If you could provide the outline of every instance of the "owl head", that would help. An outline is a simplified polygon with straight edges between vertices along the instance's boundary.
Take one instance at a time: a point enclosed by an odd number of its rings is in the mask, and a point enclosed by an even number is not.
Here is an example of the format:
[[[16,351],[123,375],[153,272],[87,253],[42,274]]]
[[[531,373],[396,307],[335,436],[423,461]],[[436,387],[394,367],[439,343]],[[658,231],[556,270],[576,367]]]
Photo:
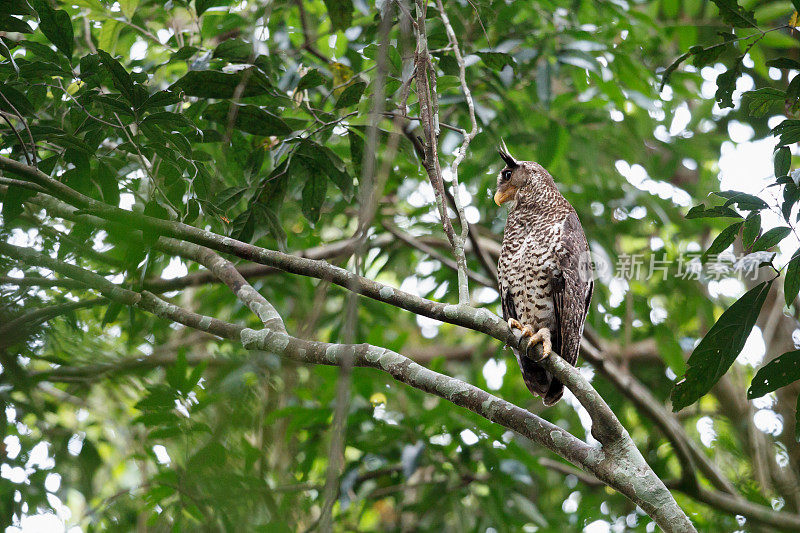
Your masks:
[[[498,206],[510,201],[515,201],[525,197],[532,196],[546,188],[555,188],[555,184],[549,173],[540,164],[529,161],[518,161],[510,154],[504,142],[501,142],[498,152],[506,165],[500,172],[497,179],[497,187],[494,200]]]

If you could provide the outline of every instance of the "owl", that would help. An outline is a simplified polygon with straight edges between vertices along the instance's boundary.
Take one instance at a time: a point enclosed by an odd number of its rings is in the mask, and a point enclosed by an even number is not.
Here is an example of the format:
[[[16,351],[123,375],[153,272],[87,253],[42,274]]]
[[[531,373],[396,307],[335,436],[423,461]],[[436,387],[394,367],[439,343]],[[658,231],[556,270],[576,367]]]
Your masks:
[[[593,275],[587,240],[575,210],[559,191],[551,175],[539,164],[529,161],[518,161],[512,157],[503,143],[498,152],[506,165],[499,173],[494,199],[497,205],[510,204],[498,266],[498,280],[503,316],[511,328],[520,330],[523,336],[529,337],[529,348],[541,341],[544,358],[554,352],[574,366],[577,360],[580,342],[593,291]],[[563,395],[563,384],[537,362],[532,351],[521,353],[515,349],[515,353],[525,384],[534,395],[541,396],[545,405],[555,404]]]

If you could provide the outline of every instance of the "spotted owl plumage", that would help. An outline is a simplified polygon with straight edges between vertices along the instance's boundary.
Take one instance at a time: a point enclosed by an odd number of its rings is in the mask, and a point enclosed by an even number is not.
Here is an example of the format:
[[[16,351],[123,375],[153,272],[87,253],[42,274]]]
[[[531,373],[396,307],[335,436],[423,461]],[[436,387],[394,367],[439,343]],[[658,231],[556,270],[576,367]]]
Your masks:
[[[503,144],[500,154],[507,166],[499,173],[495,200],[499,205],[507,202],[511,204],[504,232],[498,267],[498,280],[504,319],[517,326],[530,326],[527,334],[546,335],[553,350],[572,365],[576,364],[581,337],[593,290],[592,269],[587,241],[575,210],[559,192],[551,175],[536,162],[514,160]],[[563,385],[530,356],[514,350],[525,383],[532,393],[541,397],[547,406],[555,403],[563,396]]]

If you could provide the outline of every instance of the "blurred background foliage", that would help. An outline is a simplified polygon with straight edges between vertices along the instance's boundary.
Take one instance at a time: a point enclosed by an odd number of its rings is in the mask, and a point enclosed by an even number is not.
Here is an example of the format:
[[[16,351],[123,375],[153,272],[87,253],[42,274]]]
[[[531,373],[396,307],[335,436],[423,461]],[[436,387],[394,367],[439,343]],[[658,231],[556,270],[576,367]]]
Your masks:
[[[403,86],[411,75],[415,43],[404,11],[415,6],[358,0],[293,1],[9,0],[0,5],[0,108],[8,119],[0,127],[0,153],[22,161],[27,157],[80,192],[126,208],[190,224],[268,247],[351,266],[361,157],[377,76],[379,10],[393,10],[376,168],[385,180],[363,263],[366,276],[439,301],[456,302],[456,279],[427,178],[410,140],[421,133],[414,89],[404,107]],[[451,1],[445,5],[463,50],[480,129],[459,172],[466,214],[490,263],[496,262],[505,214],[490,199],[501,162],[494,149],[503,138],[516,157],[544,164],[578,212],[594,252],[612,266],[637,253],[646,271],[652,260],[669,262],[669,275],[628,279],[601,274],[587,323],[590,337],[665,404],[691,350],[729,304],[756,283],[726,275],[677,276],[680,255],[705,251],[727,223],[718,219],[686,219],[687,208],[705,201],[731,179],[742,191],[763,190],[763,166],[772,172],[772,148],[751,150],[791,108],[751,117],[741,93],[764,86],[785,89],[792,70],[767,66],[774,58],[798,58],[798,40],[788,24],[794,9],[789,1],[744,1],[767,34],[728,45],[703,66],[688,56],[661,89],[663,70],[693,46],[711,46],[733,30],[713,3],[700,0]],[[142,313],[99,303],[0,338],[3,447],[0,500],[4,525],[63,524],[83,530],[222,530],[307,531],[318,526],[338,369],[297,365],[268,353],[253,353]],[[623,496],[559,468],[551,454],[479,417],[368,369],[354,369],[344,465],[335,511],[335,530],[654,531],[655,525]],[[800,447],[794,438],[796,385],[748,402],[745,392],[761,363],[797,347],[797,305],[787,308],[777,281],[743,355],[710,393],[675,417],[745,498],[792,514],[800,511]],[[257,328],[258,322],[227,288],[198,277],[198,266],[150,251],[146,243],[51,217],[26,203],[27,191],[12,186],[4,189],[1,238],[50,252],[130,286],[154,289],[197,312]],[[512,353],[480,334],[428,320],[368,299],[360,299],[354,339],[392,349],[530,409],[581,438],[590,438],[583,414],[571,397],[546,411],[522,384]],[[342,342],[346,293],[328,283],[264,270],[252,280],[299,338]],[[435,6],[428,7],[428,40],[437,74],[444,172],[469,123],[455,61]],[[658,427],[611,384],[598,375],[592,380],[663,481],[676,481],[682,466]],[[87,291],[67,286],[19,287],[7,280],[0,288],[0,323],[31,310],[85,297]],[[765,531],[770,529],[677,492],[676,498],[702,531]],[[491,283],[471,283],[473,304],[500,313],[492,273],[469,245],[468,266]],[[717,76],[738,63],[729,109],[716,104]],[[48,276],[0,257],[3,276]],[[38,144],[34,154],[22,148],[29,136]],[[774,264],[783,267],[796,242]],[[738,27],[737,38],[761,31]]]

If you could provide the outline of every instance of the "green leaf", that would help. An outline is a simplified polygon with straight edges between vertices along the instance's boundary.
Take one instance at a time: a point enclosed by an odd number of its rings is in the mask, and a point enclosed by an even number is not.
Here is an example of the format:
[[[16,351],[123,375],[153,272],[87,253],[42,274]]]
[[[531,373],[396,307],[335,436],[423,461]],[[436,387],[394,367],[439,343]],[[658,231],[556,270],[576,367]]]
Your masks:
[[[303,76],[299,82],[297,88],[298,91],[312,88],[316,87],[325,83],[326,79],[317,69],[312,69]]]
[[[240,39],[228,39],[219,44],[214,51],[212,57],[215,58],[222,58],[234,63],[246,63],[255,58],[255,53],[253,44]]]
[[[714,4],[718,7],[721,16],[724,22],[734,27],[748,27],[757,28],[757,23],[753,11],[748,11],[737,4],[736,0],[712,0]]]
[[[352,0],[323,0],[331,20],[332,25],[334,30],[343,30],[348,28],[351,26],[353,17],[353,5]]]
[[[774,172],[776,177],[784,176],[788,175],[791,169],[791,151],[787,146],[783,146],[775,152],[774,159]]]
[[[491,51],[476,52],[489,69],[496,71],[500,71],[507,65],[511,65],[513,69],[515,61],[513,57],[506,53]],[[570,61],[564,61],[568,63]]]
[[[104,315],[101,323],[101,327],[105,327],[106,325],[114,322],[117,318],[120,312],[124,308],[123,304],[115,301],[109,304]]]
[[[174,91],[181,91],[190,96],[205,98],[229,99],[235,96],[246,97],[262,95],[271,91],[271,85],[264,75],[260,73],[254,68],[249,68],[230,74],[212,70],[190,71],[169,88]]]
[[[348,128],[348,137],[351,159],[355,175],[360,179],[362,176],[362,167],[364,144],[364,140],[360,133],[355,128]]]
[[[122,12],[128,20],[132,19],[135,13],[139,3],[139,0],[119,0],[120,6]]]
[[[758,398],[794,382],[800,378],[800,350],[795,350],[783,354],[777,357],[758,370],[752,381],[747,393],[747,398],[750,399]]]
[[[333,181],[341,191],[346,201],[351,201],[353,194],[353,179],[347,171],[344,162],[330,149],[306,139],[301,144],[297,149],[295,157],[301,158],[303,163],[308,167],[310,173],[323,174]]]
[[[358,103],[366,87],[366,83],[360,81],[352,83],[346,87],[344,89],[340,95],[334,107],[336,109],[352,106]]]
[[[112,83],[115,87],[132,106],[137,107],[144,101],[146,94],[142,94],[135,89],[134,83],[130,75],[120,63],[104,50],[98,50],[98,54],[101,63],[111,75]]]
[[[798,397],[796,404],[796,411],[795,415],[796,419],[795,430],[795,438],[797,442],[800,442],[800,394]]]
[[[789,227],[778,227],[770,229],[766,232],[757,240],[753,246],[753,252],[768,250],[770,248],[776,245],[792,232]]]
[[[29,116],[34,114],[34,106],[24,94],[13,87],[0,83],[0,92],[6,98],[0,98],[0,110],[10,113],[15,114],[14,110],[11,106],[18,112],[24,116]]]
[[[208,8],[225,5],[229,2],[226,0],[195,0],[195,9],[198,16],[202,15]]]
[[[673,410],[677,411],[695,402],[708,392],[727,371],[741,351],[754,325],[772,284],[771,280],[760,284],[746,293],[725,311],[694,350],[687,363],[688,367],[684,378],[673,387],[671,394]]]
[[[786,92],[775,88],[768,87],[746,92],[742,95],[748,103],[749,115],[756,117],[760,117],[765,115],[774,105],[778,103],[782,104],[786,98]]]
[[[732,96],[736,86],[736,82],[742,73],[742,69],[743,65],[742,61],[744,56],[740,56],[735,62],[734,65],[725,72],[717,76],[717,90],[715,94],[715,99],[721,108],[734,107]]]
[[[325,200],[327,189],[327,179],[323,174],[315,171],[310,171],[302,193],[301,209],[305,217],[313,224],[319,221],[320,215],[321,207]]]
[[[99,31],[97,41],[97,46],[99,49],[104,50],[111,54],[115,53],[121,31],[125,24],[112,19],[106,19]]]
[[[204,119],[222,124],[226,129],[229,125],[241,131],[257,135],[270,136],[285,136],[291,133],[292,129],[279,117],[254,105],[239,105],[226,102],[219,102],[208,107],[203,114]]]
[[[66,55],[68,59],[72,58],[74,47],[74,32],[69,14],[63,10],[54,10],[50,5],[48,0],[29,0],[39,16],[39,28],[42,32],[57,48],[60,51]]]
[[[718,254],[730,246],[734,241],[738,233],[744,222],[737,222],[724,229],[715,239],[703,255],[702,260],[704,263],[710,255]]]
[[[659,87],[659,93],[663,90],[664,86],[668,83],[669,79],[674,71],[692,54],[691,51],[683,54],[676,59],[663,71],[661,83]]]
[[[724,208],[734,204],[743,210],[759,210],[768,209],[769,205],[759,197],[738,191],[720,191],[713,194],[727,199],[723,206]]]
[[[8,15],[4,15],[0,14],[0,31],[7,32],[29,33],[33,32],[32,28],[24,21],[18,18]]]
[[[780,136],[779,146],[789,145],[794,143],[800,141],[800,120],[792,119],[786,119],[772,129],[770,133],[776,136]]]
[[[787,307],[791,307],[800,292],[800,250],[797,250],[788,264],[785,276],[784,287],[784,294]]]
[[[738,213],[729,207],[721,206],[712,207],[706,210],[704,204],[699,204],[699,205],[692,207],[686,215],[686,219],[713,218],[725,217],[744,218]]]
[[[4,197],[2,197],[2,208],[0,212],[3,216],[4,224],[8,224],[19,216],[23,212],[23,208],[22,204],[27,200],[36,194],[35,192],[24,188],[13,185],[9,185]]]
[[[785,57],[778,57],[780,58],[773,59],[766,62],[766,66],[775,68],[784,69],[795,69],[800,70],[800,61]]]
[[[175,104],[181,101],[179,95],[168,90],[162,90],[150,95],[138,108],[144,111],[148,110],[161,108]]]
[[[757,238],[761,228],[761,215],[757,212],[752,212],[747,218],[744,224],[742,235],[742,243],[746,249],[750,248]]]

